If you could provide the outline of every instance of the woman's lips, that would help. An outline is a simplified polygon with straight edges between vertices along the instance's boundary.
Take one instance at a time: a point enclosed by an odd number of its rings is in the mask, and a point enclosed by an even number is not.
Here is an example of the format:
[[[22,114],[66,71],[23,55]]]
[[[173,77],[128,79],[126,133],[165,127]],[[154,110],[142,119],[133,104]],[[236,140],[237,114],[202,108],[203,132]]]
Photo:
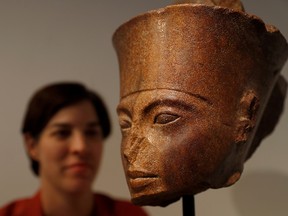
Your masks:
[[[67,171],[79,174],[83,174],[86,173],[92,169],[92,167],[87,163],[75,163],[70,165],[69,165],[64,168],[67,170]]]

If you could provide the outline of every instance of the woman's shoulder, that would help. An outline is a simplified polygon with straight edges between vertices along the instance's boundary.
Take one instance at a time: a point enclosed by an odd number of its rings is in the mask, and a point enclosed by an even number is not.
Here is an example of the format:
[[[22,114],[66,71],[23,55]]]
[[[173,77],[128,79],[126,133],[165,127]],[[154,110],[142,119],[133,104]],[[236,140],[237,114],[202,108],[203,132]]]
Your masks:
[[[96,193],[94,196],[96,207],[97,213],[99,213],[99,215],[103,215],[128,216],[136,216],[134,215],[141,216],[148,216],[144,209],[138,206],[134,205],[130,202],[127,200],[123,199],[119,199],[113,198],[110,196],[103,194]]]
[[[23,216],[25,215],[38,216],[41,211],[40,204],[39,194],[34,195],[36,196],[31,197],[18,199],[8,203],[2,207],[0,207],[0,216]]]

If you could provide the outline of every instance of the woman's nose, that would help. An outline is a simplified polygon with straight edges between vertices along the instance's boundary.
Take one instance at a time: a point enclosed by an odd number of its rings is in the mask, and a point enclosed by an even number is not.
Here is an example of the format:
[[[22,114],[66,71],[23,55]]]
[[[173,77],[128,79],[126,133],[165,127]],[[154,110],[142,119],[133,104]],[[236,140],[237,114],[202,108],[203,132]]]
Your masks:
[[[87,140],[85,136],[86,135],[80,132],[76,133],[76,131],[72,138],[71,143],[71,151],[74,153],[86,153],[88,148],[88,145]]]

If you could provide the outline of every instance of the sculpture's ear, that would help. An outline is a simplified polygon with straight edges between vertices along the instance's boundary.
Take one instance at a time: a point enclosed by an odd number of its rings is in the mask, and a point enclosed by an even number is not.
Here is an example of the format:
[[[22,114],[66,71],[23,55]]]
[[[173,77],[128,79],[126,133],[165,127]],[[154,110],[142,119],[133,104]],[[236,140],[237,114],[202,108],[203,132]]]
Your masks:
[[[239,105],[237,123],[236,131],[235,136],[236,134],[235,145],[236,143],[235,153],[232,160],[236,163],[230,166],[233,168],[225,184],[226,187],[231,185],[238,181],[240,177],[243,170],[243,157],[247,151],[248,144],[246,144],[256,124],[256,117],[259,107],[259,100],[256,94],[253,90],[247,90],[243,95],[240,101]]]
[[[275,86],[274,87],[270,97],[267,104],[261,117],[261,120],[258,127],[248,153],[245,160],[249,159],[260,144],[263,139],[272,133],[279,120],[284,109],[285,99],[287,94],[288,84],[284,77],[280,75]]]
[[[237,143],[241,142],[246,142],[248,139],[252,131],[256,124],[256,117],[259,107],[259,100],[256,94],[253,90],[249,90],[244,93],[244,94],[241,99],[240,104],[239,111],[239,115],[237,128],[236,135],[236,141]]]

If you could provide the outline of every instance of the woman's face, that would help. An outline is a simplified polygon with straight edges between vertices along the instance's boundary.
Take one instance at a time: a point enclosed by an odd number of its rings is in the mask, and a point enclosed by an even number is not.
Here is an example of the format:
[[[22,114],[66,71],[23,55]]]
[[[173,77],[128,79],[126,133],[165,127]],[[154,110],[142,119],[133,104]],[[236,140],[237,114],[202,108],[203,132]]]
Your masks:
[[[30,155],[33,159],[39,162],[40,168],[40,174],[41,186],[60,190],[73,193],[84,191],[91,190],[91,185],[98,170],[102,154],[103,142],[102,132],[98,117],[90,101],[84,101],[73,105],[65,107],[57,112],[50,120],[40,135],[39,139],[27,142]]]
[[[179,199],[182,195],[189,194],[195,194],[211,187],[216,182],[224,181],[227,174],[226,166],[234,168],[233,164],[229,164],[226,160],[232,155],[234,150],[233,141],[233,120],[232,109],[228,112],[216,103],[221,100],[220,96],[207,98],[178,91],[161,89],[156,89],[134,93],[122,99],[118,107],[118,114],[123,137],[122,142],[122,158],[125,172],[133,203],[141,205],[159,205],[164,206]],[[233,104],[233,101],[226,101],[226,105]]]

